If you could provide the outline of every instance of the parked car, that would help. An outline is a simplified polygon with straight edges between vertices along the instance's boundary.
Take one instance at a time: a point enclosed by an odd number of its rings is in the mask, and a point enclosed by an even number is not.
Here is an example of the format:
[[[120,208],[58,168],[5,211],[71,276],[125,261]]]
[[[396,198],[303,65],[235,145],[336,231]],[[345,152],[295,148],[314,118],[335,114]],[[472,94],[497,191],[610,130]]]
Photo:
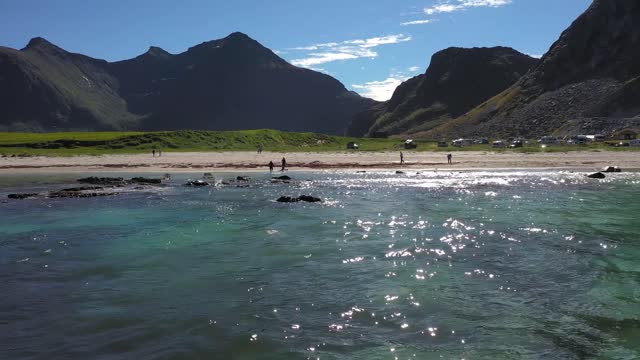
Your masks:
[[[617,144],[616,147],[629,147],[630,145],[630,143],[628,142],[621,142]]]
[[[461,147],[473,145],[473,140],[469,139],[461,139],[463,138],[455,140],[452,143],[453,146],[457,147]]]
[[[512,148],[522,148],[523,146],[523,141],[519,140],[515,140],[515,141],[511,143],[509,147]]]
[[[417,148],[417,144],[415,143],[413,139],[409,139],[404,142],[404,148],[407,149],[415,149]]]
[[[640,146],[640,139],[634,139],[629,142],[629,146],[633,146],[635,147]]]
[[[438,147],[443,148],[447,147],[449,146],[447,142],[445,141],[439,141],[437,145]]]
[[[492,143],[492,147],[495,148],[505,148],[506,146],[506,142],[503,140],[497,140]]]
[[[355,150],[359,149],[359,145],[357,143],[353,142],[349,142],[347,145],[347,149],[354,150]]]
[[[553,145],[558,143],[558,139],[556,137],[550,136],[542,136],[537,142],[543,145]]]
[[[566,143],[573,145],[583,145],[587,144],[588,140],[588,137],[585,135],[574,135],[576,136],[572,136],[571,139]]]

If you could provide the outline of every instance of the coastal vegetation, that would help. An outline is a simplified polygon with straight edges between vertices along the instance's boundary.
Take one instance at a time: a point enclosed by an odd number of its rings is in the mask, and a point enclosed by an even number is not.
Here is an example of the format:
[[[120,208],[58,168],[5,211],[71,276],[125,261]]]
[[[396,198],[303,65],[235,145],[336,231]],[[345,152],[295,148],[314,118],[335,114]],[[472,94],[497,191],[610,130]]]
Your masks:
[[[262,129],[264,130],[225,131],[118,132],[71,132],[49,133],[0,133],[0,156],[34,156],[39,155],[58,156],[146,153],[154,150],[166,152],[218,151],[255,151],[259,148],[273,152],[325,152],[348,151],[426,151],[457,152],[461,151],[526,152],[601,151],[605,150],[624,151],[638,151],[639,147],[614,147],[604,143],[595,143],[577,146],[557,145],[542,147],[533,140],[521,148],[513,149],[494,149],[489,145],[474,145],[462,147],[450,147],[441,148],[433,141],[416,141],[417,149],[405,150],[402,138],[377,139],[373,138],[357,138],[308,133],[286,132]],[[346,145],[352,142],[358,144],[358,150],[348,150]]]

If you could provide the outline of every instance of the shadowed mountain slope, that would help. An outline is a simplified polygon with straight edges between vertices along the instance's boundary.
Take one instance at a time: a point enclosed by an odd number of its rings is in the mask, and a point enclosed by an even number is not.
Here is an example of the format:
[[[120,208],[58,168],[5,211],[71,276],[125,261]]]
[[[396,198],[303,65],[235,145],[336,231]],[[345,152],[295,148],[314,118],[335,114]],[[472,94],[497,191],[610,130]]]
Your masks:
[[[376,103],[347,90],[340,82],[330,76],[291,65],[254,40],[241,33],[234,33],[225,38],[197,45],[180,54],[174,55],[156,47],[133,59],[111,63],[67,52],[41,39],[35,39],[22,51],[0,47],[0,126],[12,130],[118,130],[122,129],[159,130],[186,129],[225,130],[264,128],[292,131],[309,131],[332,134],[343,134],[352,115]]]

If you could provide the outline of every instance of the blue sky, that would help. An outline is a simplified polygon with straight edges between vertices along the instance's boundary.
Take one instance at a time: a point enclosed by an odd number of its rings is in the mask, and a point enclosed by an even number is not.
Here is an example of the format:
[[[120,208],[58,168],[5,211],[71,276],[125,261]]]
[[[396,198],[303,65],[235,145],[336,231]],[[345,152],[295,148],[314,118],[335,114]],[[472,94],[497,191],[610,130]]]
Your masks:
[[[591,4],[591,0],[326,0],[322,1],[290,0],[235,0],[231,1],[203,0],[58,0],[0,0],[0,45],[16,48],[23,48],[31,37],[41,36],[70,51],[112,61],[134,57],[146,51],[150,45],[158,46],[172,53],[179,53],[198,43],[223,37],[234,31],[244,32],[292,63],[326,72],[361,94],[381,100],[390,97],[393,90],[402,80],[425,71],[433,52],[452,46],[470,47],[479,46],[510,46],[524,53],[543,55],[566,27]]]

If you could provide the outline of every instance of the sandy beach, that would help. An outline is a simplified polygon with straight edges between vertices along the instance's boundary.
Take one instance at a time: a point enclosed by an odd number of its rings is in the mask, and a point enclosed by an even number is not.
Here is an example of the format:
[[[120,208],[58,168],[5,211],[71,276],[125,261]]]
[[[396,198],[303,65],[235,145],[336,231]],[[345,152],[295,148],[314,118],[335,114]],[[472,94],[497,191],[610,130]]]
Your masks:
[[[213,152],[165,153],[160,157],[153,157],[149,154],[139,154],[61,157],[10,157],[0,158],[0,173],[31,172],[38,171],[61,172],[104,172],[115,171],[150,172],[208,172],[238,170],[246,171],[267,169],[268,161],[273,161],[279,170],[281,158],[286,157],[289,170],[371,169],[398,169],[402,168],[419,169],[508,169],[551,168],[585,170],[596,170],[606,166],[618,166],[626,170],[640,170],[640,153],[636,152],[603,152],[525,153],[461,152],[453,153],[453,165],[447,165],[446,153],[420,152],[405,152],[405,164],[401,166],[398,152],[343,152],[297,153]]]

